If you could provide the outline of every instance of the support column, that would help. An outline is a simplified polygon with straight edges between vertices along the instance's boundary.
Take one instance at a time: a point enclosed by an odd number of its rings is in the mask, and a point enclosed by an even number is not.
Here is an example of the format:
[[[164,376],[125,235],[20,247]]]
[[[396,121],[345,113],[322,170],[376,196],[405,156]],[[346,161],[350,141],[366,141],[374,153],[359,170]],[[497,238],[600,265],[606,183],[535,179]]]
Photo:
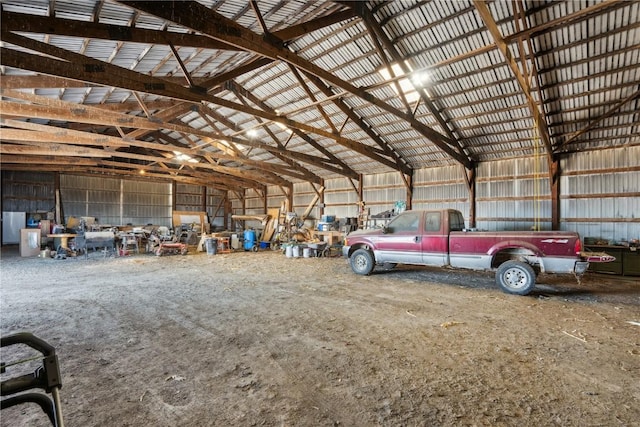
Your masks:
[[[268,205],[268,189],[266,185],[263,190],[263,210],[265,214],[267,213]]]
[[[223,224],[224,230],[228,230],[230,229],[229,224],[230,226],[230,217],[232,213],[232,205],[229,199],[228,191],[225,191],[225,193],[223,203]]]
[[[551,226],[552,230],[560,230],[560,181],[561,173],[559,160],[555,157],[549,164],[549,175],[551,199]]]
[[[319,195],[319,205],[318,203],[319,209],[319,214],[318,219],[322,217],[325,213],[325,197],[324,193],[325,183],[324,179],[321,179],[321,187],[322,191]]]
[[[476,228],[476,166],[474,162],[471,169],[465,168],[465,180],[469,194],[469,228]]]
[[[405,183],[406,191],[406,210],[411,210],[412,208],[413,188],[413,184],[412,175],[401,174]]]

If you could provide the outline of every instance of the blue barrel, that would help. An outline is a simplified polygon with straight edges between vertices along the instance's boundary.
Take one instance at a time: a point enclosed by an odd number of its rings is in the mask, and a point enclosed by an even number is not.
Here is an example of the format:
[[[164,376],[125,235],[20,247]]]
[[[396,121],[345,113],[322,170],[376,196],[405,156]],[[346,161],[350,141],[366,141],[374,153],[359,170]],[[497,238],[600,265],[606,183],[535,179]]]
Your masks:
[[[244,233],[244,250],[247,251],[252,250],[255,245],[256,247],[256,242],[257,240],[255,231],[250,229],[251,230],[245,230]]]

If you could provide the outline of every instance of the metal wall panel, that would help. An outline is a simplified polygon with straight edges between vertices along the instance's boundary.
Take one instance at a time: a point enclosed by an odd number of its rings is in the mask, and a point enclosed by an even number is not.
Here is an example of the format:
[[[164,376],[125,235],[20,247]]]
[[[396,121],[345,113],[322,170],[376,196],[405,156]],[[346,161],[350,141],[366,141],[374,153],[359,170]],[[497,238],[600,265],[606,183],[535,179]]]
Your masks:
[[[413,200],[412,205],[413,209],[455,209],[461,211],[468,225],[469,205],[469,194],[464,177],[464,169],[459,166],[446,166],[426,169],[419,169],[414,172],[414,181]]]
[[[171,184],[146,181],[123,180],[115,178],[94,177],[60,174],[60,182],[61,198],[65,217],[73,216],[78,217],[84,216],[95,217],[100,225],[145,225],[149,224],[171,226]]]
[[[206,192],[207,197],[206,200],[206,210],[208,215],[212,230],[224,228],[224,222],[225,208],[224,204],[226,197],[226,192],[215,188],[207,187]]]
[[[551,228],[551,213],[550,190],[546,160],[541,156],[532,158],[510,159],[497,162],[485,162],[478,165],[476,185],[476,224],[477,228],[489,230],[529,230],[535,227],[537,218],[540,229],[547,230]]]
[[[55,208],[55,198],[54,173],[35,173],[15,171],[2,171],[2,207],[3,211],[14,212],[25,212],[29,213],[44,212],[53,212]]]
[[[182,211],[203,211],[204,202],[202,186],[182,183],[176,184],[175,206],[175,210]]]
[[[640,239],[640,146],[632,146],[616,149],[576,153],[561,161],[562,178],[560,182],[561,196],[561,228],[576,231],[583,237],[592,237],[613,242],[627,241],[633,239]]]

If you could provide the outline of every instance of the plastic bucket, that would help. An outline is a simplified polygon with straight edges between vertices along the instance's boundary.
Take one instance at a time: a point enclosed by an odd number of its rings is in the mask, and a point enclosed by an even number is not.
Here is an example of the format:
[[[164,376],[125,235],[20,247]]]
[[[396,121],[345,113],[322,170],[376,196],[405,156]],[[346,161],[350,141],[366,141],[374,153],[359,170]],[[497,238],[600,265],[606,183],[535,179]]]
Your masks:
[[[209,255],[214,255],[218,252],[217,251],[218,240],[214,238],[207,238],[205,241],[206,248],[208,256]]]
[[[306,247],[304,248],[303,249],[303,257],[305,258],[309,258],[311,253],[311,248]]]
[[[300,247],[298,246],[293,246],[292,248],[293,253],[293,257],[296,258],[300,257]]]
[[[291,258],[289,257],[293,257],[293,247],[289,245],[290,246],[286,246],[285,251],[285,256]]]

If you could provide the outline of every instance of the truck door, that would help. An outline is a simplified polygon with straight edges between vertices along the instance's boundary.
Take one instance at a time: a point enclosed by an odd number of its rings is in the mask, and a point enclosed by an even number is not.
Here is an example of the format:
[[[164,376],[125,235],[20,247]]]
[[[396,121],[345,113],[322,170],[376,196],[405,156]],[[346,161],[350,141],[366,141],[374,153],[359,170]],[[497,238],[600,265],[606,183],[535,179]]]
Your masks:
[[[448,233],[443,229],[446,225],[442,217],[442,212],[426,212],[425,217],[424,228],[421,242],[422,260],[422,264],[437,266],[442,266],[447,264],[448,254]]]
[[[407,211],[394,218],[385,228],[386,232],[380,235],[377,246],[376,261],[379,263],[386,262],[416,264],[422,264],[422,232],[420,227],[422,212],[416,211]]]

